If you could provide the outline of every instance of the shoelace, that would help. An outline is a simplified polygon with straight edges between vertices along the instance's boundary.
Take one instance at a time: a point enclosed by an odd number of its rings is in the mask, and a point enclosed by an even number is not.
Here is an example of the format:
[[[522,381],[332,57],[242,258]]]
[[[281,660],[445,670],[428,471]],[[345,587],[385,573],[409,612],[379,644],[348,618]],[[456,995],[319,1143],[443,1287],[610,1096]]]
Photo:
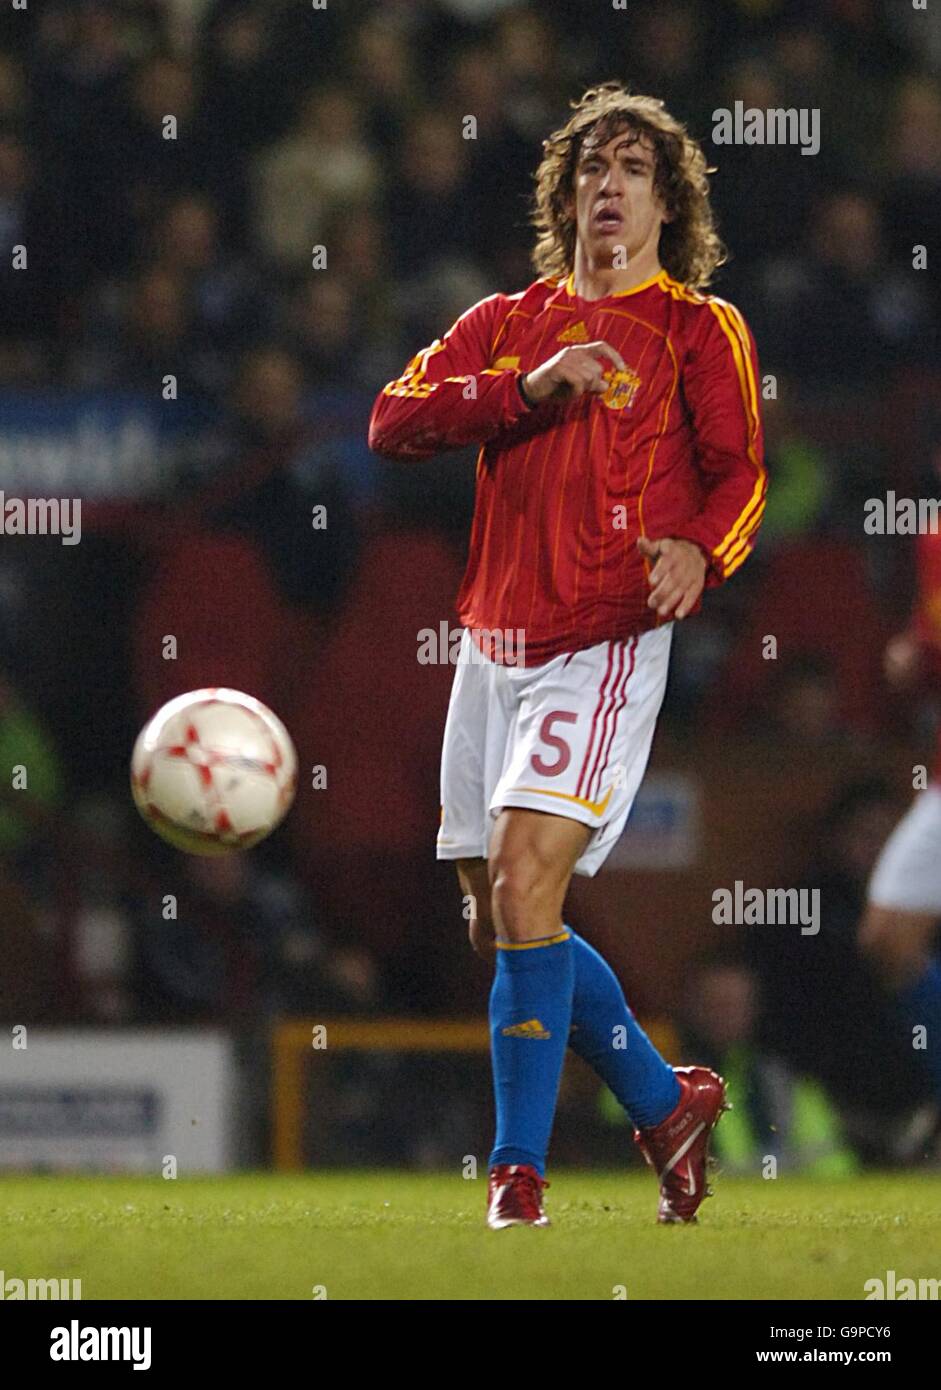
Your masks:
[[[533,1174],[523,1174],[518,1176],[517,1181],[523,1188],[522,1199],[537,1209],[541,1206],[541,1196],[543,1191],[550,1186],[549,1182]]]

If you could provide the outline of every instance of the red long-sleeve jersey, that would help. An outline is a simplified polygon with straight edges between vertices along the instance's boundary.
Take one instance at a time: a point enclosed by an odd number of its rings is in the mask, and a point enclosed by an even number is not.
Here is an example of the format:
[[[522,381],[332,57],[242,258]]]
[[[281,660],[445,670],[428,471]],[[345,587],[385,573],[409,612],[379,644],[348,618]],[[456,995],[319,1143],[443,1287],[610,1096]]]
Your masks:
[[[916,573],[917,591],[911,626],[914,635],[922,646],[924,654],[930,663],[930,675],[935,683],[941,683],[941,532],[918,533],[915,541],[916,551]]]
[[[721,299],[692,292],[662,272],[632,290],[589,301],[575,294],[573,280],[541,279],[516,295],[492,294],[467,311],[445,335],[412,359],[399,379],[388,384],[375,401],[369,428],[369,447],[388,457],[416,459],[479,441],[476,504],[467,566],[456,604],[461,624],[477,631],[523,633],[525,665],[539,664],[560,654],[640,633],[663,622],[647,605],[649,568],[636,548],[637,537],[689,539],[708,555],[707,586],[719,583],[737,570],[751,551],[763,511],[766,485],[754,341],[739,311]],[[566,346],[601,339],[617,349],[628,367],[623,372],[610,363],[607,392],[526,407],[517,381]]]
[[[916,575],[917,591],[910,627],[911,634],[920,645],[920,674],[925,687],[935,692],[941,690],[941,532],[919,533],[916,538]],[[941,728],[935,738],[936,746],[932,778],[941,784]]]

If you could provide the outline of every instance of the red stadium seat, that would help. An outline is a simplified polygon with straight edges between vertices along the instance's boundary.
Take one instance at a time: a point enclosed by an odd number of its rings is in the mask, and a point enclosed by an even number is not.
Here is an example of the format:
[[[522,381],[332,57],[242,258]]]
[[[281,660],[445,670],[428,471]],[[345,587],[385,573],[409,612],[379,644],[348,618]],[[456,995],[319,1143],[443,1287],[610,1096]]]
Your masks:
[[[261,554],[252,542],[236,535],[192,532],[165,553],[158,569],[142,597],[134,632],[134,675],[141,716],[147,716],[168,699],[184,691],[219,684],[246,691],[278,709],[278,692],[276,685],[287,615]],[[177,659],[164,659],[164,638],[176,638]]]
[[[437,824],[439,751],[453,670],[450,665],[421,665],[417,659],[419,630],[449,623],[454,629],[453,602],[461,574],[457,557],[443,541],[429,533],[386,533],[368,545],[342,611],[336,616],[326,643],[295,690],[291,721],[299,746],[303,746],[302,767],[326,766],[328,788],[310,794],[311,815],[296,820],[305,853],[321,856],[334,850],[406,851],[429,846]]]
[[[727,663],[728,676],[715,683],[708,722],[716,731],[733,731],[760,705],[787,660],[813,654],[824,657],[832,666],[840,692],[840,715],[846,724],[860,731],[875,732],[887,705],[882,673],[882,653],[891,628],[872,592],[860,549],[845,543],[814,541],[784,546],[773,554],[749,605],[749,617],[740,631]],[[773,661],[764,656],[765,637],[777,639],[777,656]]]
[[[302,779],[291,827],[298,863],[307,875],[325,919],[343,942],[356,942],[380,952],[388,978],[399,981],[397,995],[421,1006],[411,992],[414,982],[426,978],[429,968],[441,981],[434,996],[437,1009],[446,1007],[454,969],[429,967],[429,952],[455,947],[455,939],[441,938],[440,924],[459,902],[453,876],[436,869],[434,841],[438,823],[440,747],[453,671],[450,665],[420,665],[417,659],[419,630],[453,622],[453,601],[460,578],[460,564],[451,549],[433,534],[387,533],[366,544],[352,587],[320,650],[310,653],[286,714],[298,745]],[[311,788],[311,768],[326,768],[327,788]],[[421,952],[422,968],[416,972],[415,951]]]

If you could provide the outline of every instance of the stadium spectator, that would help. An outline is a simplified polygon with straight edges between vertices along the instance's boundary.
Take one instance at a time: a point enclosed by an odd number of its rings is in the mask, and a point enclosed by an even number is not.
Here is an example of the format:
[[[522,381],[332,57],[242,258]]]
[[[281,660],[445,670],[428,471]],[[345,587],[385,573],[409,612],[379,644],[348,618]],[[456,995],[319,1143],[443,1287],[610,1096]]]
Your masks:
[[[305,380],[317,385],[354,386],[360,383],[363,358],[368,354],[368,337],[357,294],[352,283],[335,274],[328,277],[320,276],[302,280],[291,300],[288,321],[291,348],[302,367]]]
[[[259,247],[282,269],[310,268],[314,247],[323,244],[326,220],[336,204],[374,198],[379,188],[379,161],[363,136],[363,111],[346,87],[338,83],[328,87],[318,87],[306,95],[292,130],[257,158],[254,188]]]
[[[303,411],[301,366],[296,357],[275,345],[254,348],[243,356],[228,410],[207,453],[217,466],[200,479],[188,503],[188,514],[210,528],[235,531],[253,539],[266,557],[284,598],[290,603],[324,613],[339,598],[357,559],[357,530],[350,487],[332,464],[315,425],[308,422]]]
[[[498,17],[495,30],[495,40],[506,92],[506,109],[509,121],[521,139],[530,142],[540,142],[565,101],[562,49],[538,6],[513,6]]]
[[[822,653],[808,652],[795,654],[783,660],[762,695],[759,708],[754,713],[755,729],[760,728],[777,747],[833,749],[844,745],[849,733],[841,719],[838,678],[832,663]]]
[[[684,1054],[704,1058],[725,1077],[734,1106],[714,1132],[714,1152],[723,1170],[750,1176],[777,1177],[779,1172],[802,1172],[821,1178],[848,1177],[858,1169],[857,1159],[843,1138],[839,1119],[822,1085],[809,1073],[795,1069],[783,1056],[767,1049],[759,1035],[760,1004],[757,980],[748,966],[733,956],[705,961],[690,975],[684,1021]]]
[[[764,554],[777,542],[814,532],[823,525],[825,509],[835,491],[834,464],[808,428],[800,409],[800,389],[796,381],[779,374],[776,380],[776,396],[765,402],[764,418],[766,449],[769,471],[774,480],[763,525]]]
[[[849,1135],[866,1159],[885,1160],[896,1156],[910,1117],[928,1098],[927,1085],[895,1024],[891,1003],[872,966],[861,954],[856,939],[867,883],[878,853],[898,816],[899,806],[885,783],[872,778],[847,786],[826,809],[813,829],[814,848],[809,860],[793,879],[801,888],[820,893],[820,930],[815,936],[787,926],[753,927],[747,949],[761,980],[761,1035],[764,1045],[800,1073],[817,1078],[839,1106]],[[868,1078],[863,1092],[857,1084],[861,1069]]]
[[[175,874],[143,906],[138,929],[137,951],[143,1016],[161,1021],[217,1023],[245,1030],[284,1015],[372,1010],[382,992],[376,964],[357,947],[329,950],[306,894],[288,877],[261,869],[255,860],[241,854],[212,858],[190,857],[174,860]],[[172,891],[170,905],[164,893]]]
[[[453,62],[445,99],[448,107],[462,122],[468,113],[475,119],[475,139],[467,141],[469,198],[480,225],[480,259],[493,269],[494,282],[513,287],[526,283],[529,267],[530,234],[529,221],[529,196],[532,170],[538,161],[538,143],[528,138],[521,139],[513,124],[507,104],[505,73],[493,44],[487,43],[461,48]]]
[[[622,66],[634,71],[634,85],[640,90],[656,92],[670,110],[682,110],[695,135],[699,138],[705,136],[710,126],[711,110],[706,109],[704,89],[698,75],[704,60],[703,43],[704,16],[701,8],[679,0],[662,0],[655,5],[645,7],[639,12],[636,22],[625,27]]]
[[[264,5],[257,0],[237,0],[231,4],[215,4],[203,28],[198,62],[205,120],[207,127],[222,133],[232,151],[250,153],[268,141],[280,118],[282,97],[276,75],[273,47],[274,32]]]
[[[23,70],[11,55],[0,52],[0,124],[7,127],[21,119],[25,112],[27,101],[27,91]]]
[[[38,899],[48,893],[52,838],[62,798],[62,776],[57,751],[48,733],[23,696],[4,675],[0,674],[0,858],[11,866],[14,875],[27,885]]]
[[[419,108],[418,83],[413,51],[404,33],[380,12],[368,18],[355,30],[350,43],[349,68],[358,98],[363,108],[370,141],[381,147],[388,158],[395,162],[405,123]]]
[[[0,245],[5,249],[0,263],[0,296],[4,308],[0,320],[0,384],[34,384],[41,380],[48,361],[43,352],[57,322],[57,302],[61,281],[61,270],[47,203],[38,181],[35,161],[29,147],[15,130],[0,128]]]
[[[447,258],[458,259],[467,256],[469,247],[473,245],[474,213],[468,179],[468,142],[462,139],[460,128],[452,118],[430,110],[415,118],[406,129],[399,176],[388,189],[388,209],[394,271],[406,279],[421,273],[428,274],[430,266]]]
[[[727,274],[737,293],[747,292],[747,270],[783,254],[793,247],[794,229],[806,226],[811,210],[813,197],[819,186],[818,158],[804,157],[795,145],[767,145],[761,148],[761,158],[755,159],[755,146],[742,144],[711,145],[711,156],[716,169],[715,188],[722,237],[731,254]],[[732,111],[737,100],[746,109],[764,110],[787,106],[781,76],[770,58],[760,50],[729,67],[716,106]],[[769,342],[760,325],[755,328],[763,345],[762,362],[770,360],[779,368],[774,338]],[[709,131],[713,128],[710,112]]]
[[[184,274],[193,314],[193,331],[210,349],[231,351],[246,347],[265,327],[265,297],[250,266],[221,245],[218,213],[212,201],[206,195],[190,193],[173,199],[161,213],[155,237],[155,254],[160,263],[173,265]]]
[[[60,950],[60,999],[63,1012],[80,1022],[109,1024],[132,1023],[137,1017],[134,971],[135,923],[133,902],[134,866],[127,850],[129,835],[128,816],[134,812],[123,800],[101,795],[85,798],[74,807],[60,843],[61,867],[59,906]]]
[[[928,245],[941,222],[941,92],[936,81],[915,75],[903,79],[898,88],[886,140],[884,197],[886,212],[886,233],[890,252],[899,265],[911,265],[914,245]],[[936,361],[941,357],[941,340],[938,327],[941,322],[941,288],[938,276],[922,272],[926,291],[932,295],[932,321],[934,336],[930,346]]]
[[[883,376],[888,370],[913,362],[924,349],[930,318],[930,300],[912,269],[893,264],[886,254],[879,207],[870,195],[844,189],[830,193],[821,200],[811,223],[807,254],[783,257],[767,265],[760,280],[764,300],[766,349],[783,368],[822,386],[858,387]]]
[[[401,297],[397,285],[389,278],[386,228],[376,209],[367,203],[336,207],[327,222],[326,245],[331,248],[331,276],[350,286],[355,286],[356,312],[364,328],[356,355],[346,355],[343,364],[348,386],[385,380],[400,362],[404,348],[401,341]],[[310,385],[317,386],[316,379],[310,378]]]
[[[211,400],[225,386],[225,363],[204,329],[200,333],[183,267],[173,259],[151,263],[130,281],[111,285],[97,296],[94,310],[87,316],[85,335],[72,351],[72,372],[77,382],[86,387],[139,390],[155,401],[161,399],[168,373],[176,378],[178,394]]]

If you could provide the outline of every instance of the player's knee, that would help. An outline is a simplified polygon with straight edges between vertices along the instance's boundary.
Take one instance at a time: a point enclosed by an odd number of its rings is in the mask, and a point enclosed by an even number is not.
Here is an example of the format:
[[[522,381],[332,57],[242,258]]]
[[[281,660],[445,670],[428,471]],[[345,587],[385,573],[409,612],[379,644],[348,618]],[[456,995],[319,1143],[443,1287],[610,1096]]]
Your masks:
[[[501,934],[512,940],[531,939],[551,930],[556,923],[548,919],[558,916],[557,889],[541,859],[532,852],[519,852],[497,858],[493,865],[492,899],[494,914]]]

